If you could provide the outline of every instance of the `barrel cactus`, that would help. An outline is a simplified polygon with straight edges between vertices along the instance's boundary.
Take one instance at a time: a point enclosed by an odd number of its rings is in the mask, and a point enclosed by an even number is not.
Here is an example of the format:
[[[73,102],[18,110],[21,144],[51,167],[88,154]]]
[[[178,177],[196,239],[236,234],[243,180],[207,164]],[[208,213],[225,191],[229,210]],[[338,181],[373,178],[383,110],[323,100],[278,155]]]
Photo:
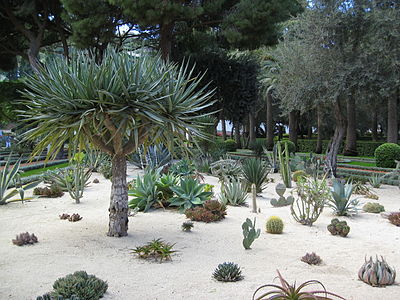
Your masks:
[[[243,279],[243,276],[241,275],[241,271],[240,267],[236,264],[232,262],[224,262],[226,263],[219,264],[217,268],[215,270],[213,274],[213,276],[216,280],[226,282],[233,282],[238,281]]]
[[[342,237],[346,237],[348,234],[350,230],[350,227],[348,226],[346,221],[341,221],[336,218],[331,220],[331,224],[328,225],[327,228],[329,232],[333,235],[339,235]]]
[[[275,234],[281,234],[283,230],[284,226],[282,219],[276,216],[273,216],[269,218],[266,223],[266,230],[268,233]]]
[[[392,285],[395,281],[396,273],[394,269],[389,266],[382,256],[380,261],[377,256],[374,262],[371,256],[369,260],[365,260],[365,262],[358,272],[359,279],[368,284],[375,287],[379,287],[383,286]]]

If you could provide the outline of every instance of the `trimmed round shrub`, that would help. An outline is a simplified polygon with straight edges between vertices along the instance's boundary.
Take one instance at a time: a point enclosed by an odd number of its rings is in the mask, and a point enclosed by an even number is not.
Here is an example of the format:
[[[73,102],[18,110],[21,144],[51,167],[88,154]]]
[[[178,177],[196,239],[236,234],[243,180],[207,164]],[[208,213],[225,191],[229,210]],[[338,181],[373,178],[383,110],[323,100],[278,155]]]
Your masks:
[[[235,152],[237,148],[235,140],[232,139],[228,139],[223,142],[225,146],[226,151],[229,152]]]
[[[378,147],[375,151],[375,155],[376,163],[377,167],[390,168],[395,168],[396,164],[395,160],[400,160],[400,145],[392,143],[385,143]]]
[[[269,218],[266,223],[266,230],[268,233],[275,234],[281,234],[283,230],[284,226],[282,219],[276,216],[273,216]]]
[[[296,146],[292,141],[288,140],[284,140],[283,142],[282,140],[282,149],[285,149],[285,145],[287,142],[288,146],[289,153],[295,153],[296,151]]]

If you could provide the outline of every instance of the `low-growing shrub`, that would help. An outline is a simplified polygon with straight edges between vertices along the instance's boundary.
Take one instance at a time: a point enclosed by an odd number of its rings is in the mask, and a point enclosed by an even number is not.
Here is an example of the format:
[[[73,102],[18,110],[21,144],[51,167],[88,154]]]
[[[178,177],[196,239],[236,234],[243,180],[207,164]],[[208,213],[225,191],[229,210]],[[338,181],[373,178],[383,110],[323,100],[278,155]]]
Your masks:
[[[240,267],[236,264],[232,262],[227,262],[223,263],[218,265],[218,266],[213,273],[213,278],[214,278],[219,281],[226,282],[233,282],[238,281],[243,279],[243,276],[242,276]]]
[[[55,184],[52,184],[48,187],[36,187],[33,191],[33,195],[43,196],[44,197],[53,198],[60,197],[64,195],[64,193],[61,188],[61,187]]]
[[[377,167],[388,168],[395,168],[396,166],[396,160],[400,160],[400,145],[399,145],[392,143],[385,143],[378,147],[375,151],[375,155],[376,163]]]
[[[133,199],[130,200],[128,204],[129,208],[133,209],[137,208],[141,211],[147,212],[154,204],[158,202],[160,203],[159,198],[159,192],[157,188],[157,183],[159,176],[156,172],[147,171],[142,177],[138,175],[135,181],[135,185],[128,193],[129,196],[133,196]]]
[[[321,264],[322,260],[316,253],[312,252],[313,253],[307,253],[301,258],[301,262],[302,261],[310,265],[317,265]]]
[[[160,239],[155,239],[143,246],[136,247],[135,249],[132,249],[133,253],[138,255],[139,258],[146,259],[153,259],[156,261],[162,262],[164,260],[171,260],[171,255],[177,251],[173,250],[172,250],[175,245],[176,244],[171,244],[163,241],[163,240],[159,238]]]
[[[90,300],[97,300],[101,298],[107,290],[108,286],[107,282],[100,279],[93,275],[89,275],[84,271],[78,271],[61,278],[57,279],[53,285],[54,291],[50,294],[55,297],[61,296],[65,298],[69,298],[75,296],[81,299]]]
[[[189,209],[185,210],[186,217],[193,221],[197,221],[209,223],[210,222],[215,222],[221,220],[225,218],[226,212],[226,205],[216,200],[209,200],[204,202],[203,206],[199,206]]]
[[[15,239],[13,239],[12,242],[15,245],[20,246],[27,245],[31,245],[38,242],[38,240],[36,236],[32,233],[33,234],[30,234],[27,232],[23,233],[21,233],[15,237],[17,238]]]
[[[363,211],[370,213],[380,213],[385,211],[385,210],[384,206],[378,203],[367,202],[363,207]]]
[[[228,152],[235,152],[237,148],[237,146],[235,140],[232,139],[228,139],[223,142],[226,150]]]
[[[283,230],[284,226],[284,224],[281,218],[276,216],[273,216],[269,218],[266,223],[266,230],[268,233],[275,234],[281,234]]]

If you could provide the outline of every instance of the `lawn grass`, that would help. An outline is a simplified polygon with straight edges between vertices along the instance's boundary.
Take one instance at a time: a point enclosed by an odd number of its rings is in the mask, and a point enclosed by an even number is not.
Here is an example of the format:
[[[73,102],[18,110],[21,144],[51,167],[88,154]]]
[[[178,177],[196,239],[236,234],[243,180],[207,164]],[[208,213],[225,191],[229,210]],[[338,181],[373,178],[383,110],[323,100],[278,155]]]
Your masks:
[[[349,162],[345,164],[354,165],[360,166],[371,167],[376,167],[376,163],[374,162],[365,162],[355,161],[351,161],[353,162]]]
[[[21,174],[21,177],[25,177],[29,176],[36,175],[43,173],[48,170],[53,170],[66,167],[70,164],[67,162],[65,163],[63,163],[55,165],[48,167],[42,168],[26,171]]]

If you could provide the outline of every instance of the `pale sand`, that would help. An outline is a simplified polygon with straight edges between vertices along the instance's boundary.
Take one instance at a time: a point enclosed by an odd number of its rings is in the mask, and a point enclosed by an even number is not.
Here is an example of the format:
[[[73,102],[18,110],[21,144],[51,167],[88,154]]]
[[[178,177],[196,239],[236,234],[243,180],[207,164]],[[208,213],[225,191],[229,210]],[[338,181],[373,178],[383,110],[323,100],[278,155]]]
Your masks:
[[[362,213],[352,218],[344,218],[352,228],[348,238],[334,237],[325,229],[333,216],[328,207],[313,227],[297,224],[290,215],[289,207],[273,208],[264,197],[275,197],[274,187],[276,183],[270,183],[258,201],[261,213],[252,215],[250,207],[229,207],[226,219],[220,222],[207,224],[196,222],[192,233],[181,232],[180,227],[186,216],[173,211],[154,210],[148,213],[140,213],[130,218],[128,238],[107,238],[109,196],[111,183],[95,173],[92,178],[100,178],[100,184],[92,184],[86,189],[80,205],[74,204],[67,193],[61,198],[37,200],[0,206],[0,299],[32,299],[51,290],[52,284],[56,279],[78,270],[84,270],[109,282],[109,289],[103,299],[251,299],[252,294],[258,286],[268,283],[277,283],[276,268],[289,282],[315,279],[324,283],[327,289],[349,299],[365,300],[372,299],[390,300],[400,299],[400,286],[396,285],[384,288],[374,288],[358,280],[357,273],[364,260],[365,255],[383,255],[389,264],[400,270],[400,229],[378,215]],[[155,238],[160,238],[176,244],[177,253],[171,262],[157,263],[139,260],[129,250]],[[211,274],[217,265],[226,261],[233,261],[242,267],[244,280],[234,283],[224,283],[213,280]],[[257,227],[262,228],[262,234],[253,244],[251,250],[243,250],[241,225],[246,217],[257,218]],[[376,191],[387,211],[397,211],[400,207],[399,188],[390,186],[384,186]],[[285,223],[284,235],[268,235],[264,229],[266,219],[273,215],[281,216]],[[40,242],[32,246],[17,247],[10,242],[16,234],[25,231],[34,232]],[[323,260],[323,266],[310,266],[300,261],[301,256],[314,250]],[[60,213],[79,213],[83,218],[80,222],[73,223],[57,218]],[[207,175],[206,182],[218,185],[217,179]],[[280,181],[280,176],[274,173],[275,182]],[[131,176],[138,171],[128,168]],[[372,201],[362,198],[363,202]]]

